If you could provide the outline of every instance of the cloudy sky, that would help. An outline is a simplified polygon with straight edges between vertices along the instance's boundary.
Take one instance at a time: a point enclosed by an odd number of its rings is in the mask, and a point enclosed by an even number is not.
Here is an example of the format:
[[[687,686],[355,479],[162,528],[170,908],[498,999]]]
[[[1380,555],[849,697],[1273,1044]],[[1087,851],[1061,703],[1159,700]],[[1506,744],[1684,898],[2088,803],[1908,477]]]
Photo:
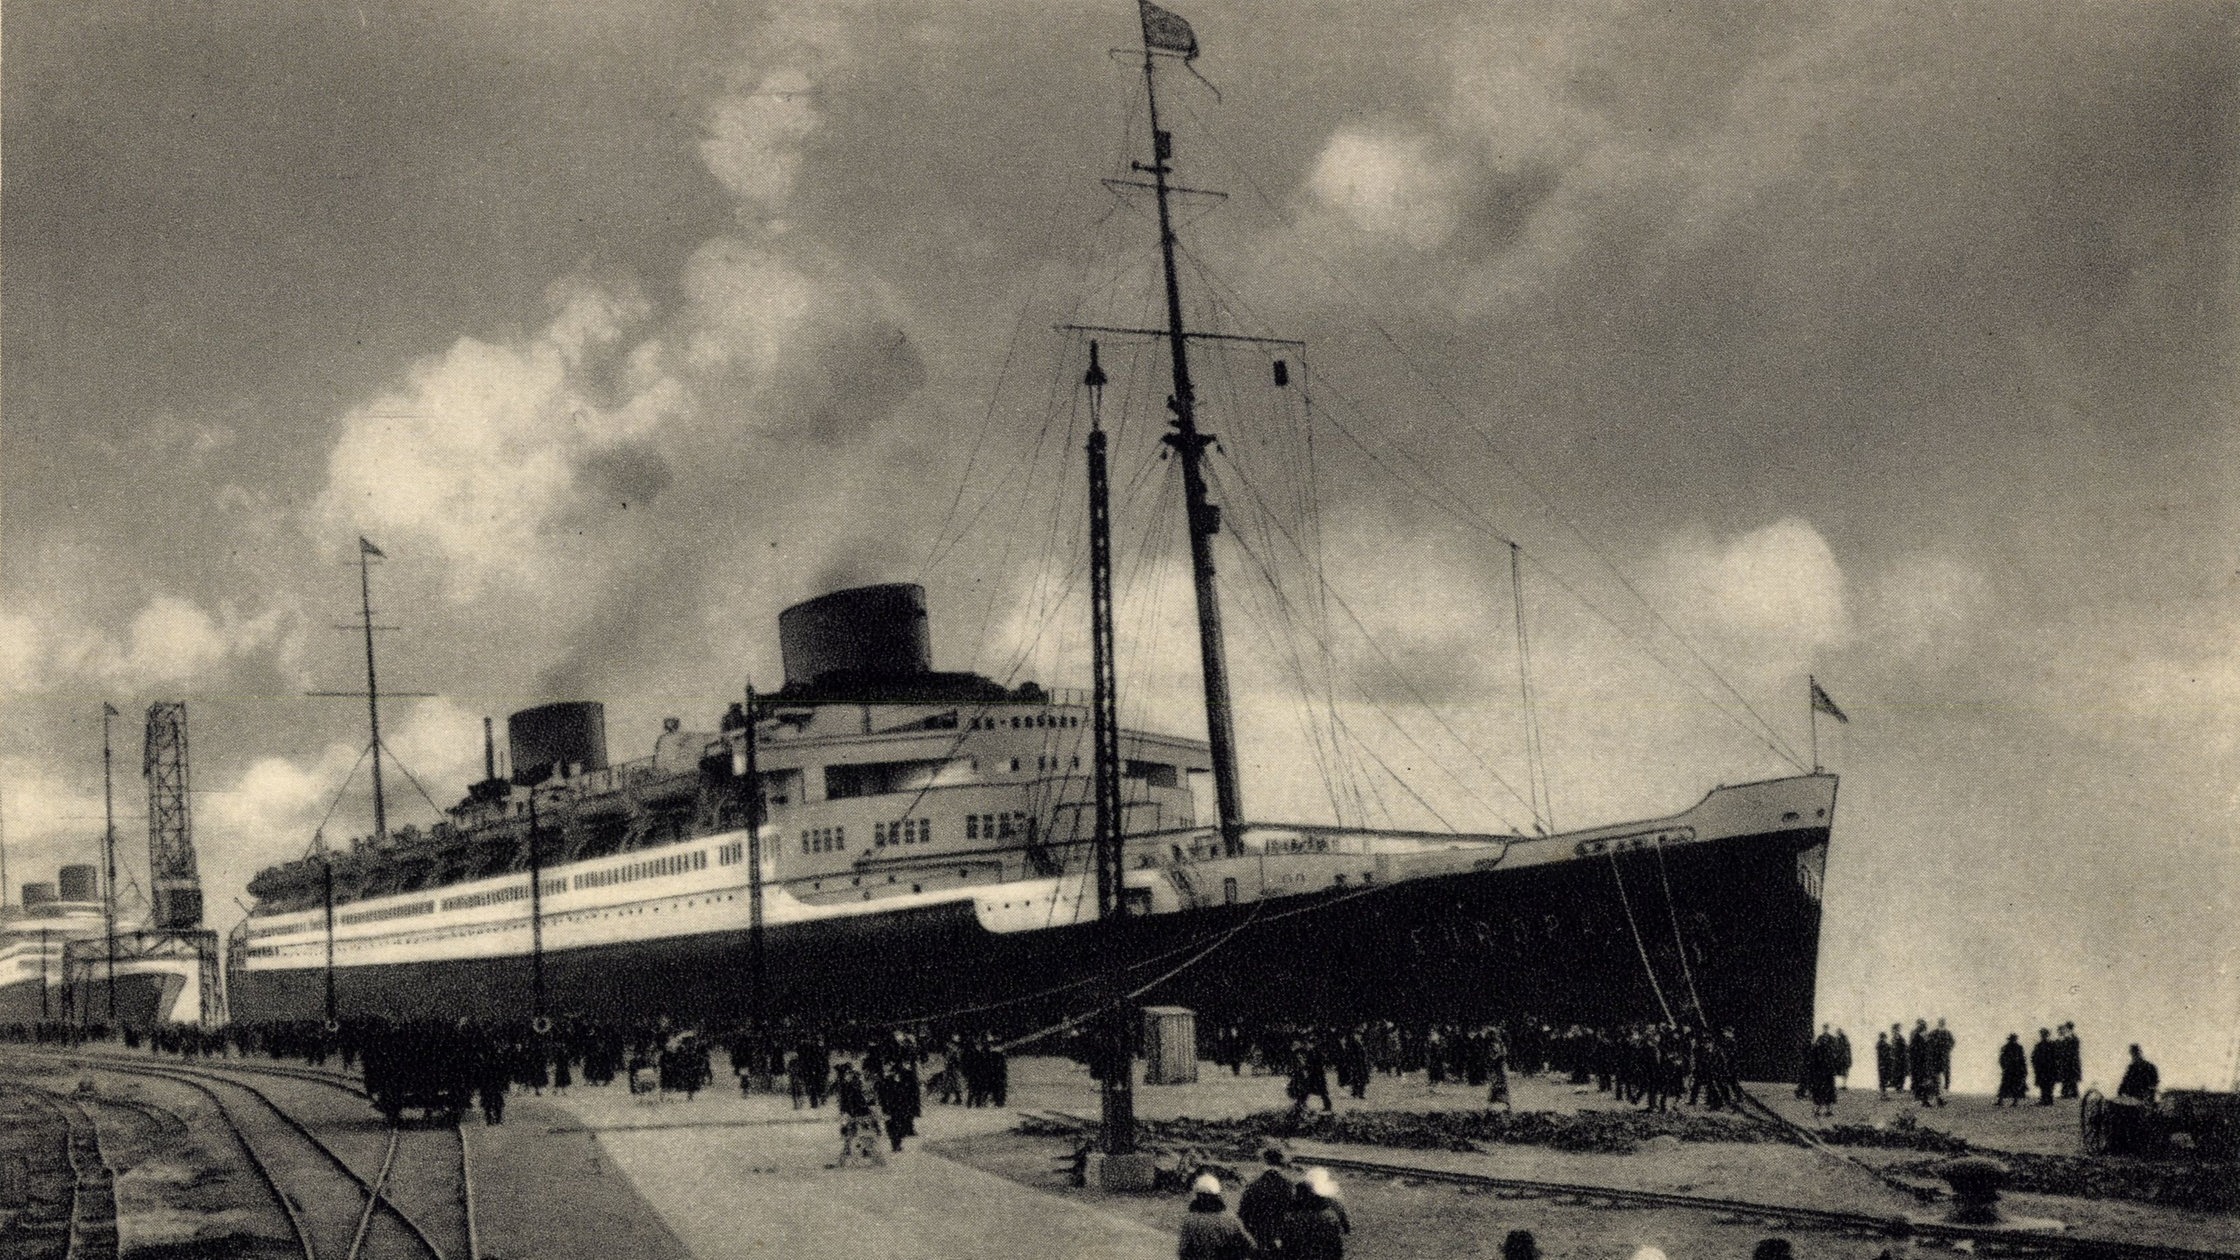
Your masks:
[[[1241,695],[1248,814],[1484,828],[1531,825],[1507,539],[1521,543],[1550,814],[1563,827],[1683,808],[1709,787],[1809,765],[1803,679],[1816,673],[1854,719],[1821,731],[1822,759],[1844,775],[1822,962],[1822,1013],[1861,1037],[1896,1018],[1950,1016],[1978,1086],[2002,1034],[2076,1017],[2100,1079],[2136,1037],[2181,1081],[2225,1077],[2240,1018],[2235,477],[2235,31],[2231,10],[2202,5],[1180,4],[1207,52],[1163,84],[1183,182],[1231,194],[1186,203],[1191,319],[1307,348],[1237,346],[1203,361]],[[744,684],[777,685],[776,610],[850,581],[925,581],[941,666],[1080,685],[1080,345],[1052,324],[1158,322],[1145,204],[1099,184],[1145,156],[1140,71],[1107,55],[1135,37],[1128,3],[516,4],[73,3],[12,3],[6,22],[0,296],[0,762],[11,885],[92,853],[100,825],[100,702],[119,705],[121,831],[141,835],[138,714],[156,697],[191,703],[198,835],[218,926],[253,870],[365,823],[360,709],[301,693],[357,687],[355,537],[375,539],[385,682],[393,751],[443,804],[479,773],[480,718],[549,698],[603,698],[618,755],[647,752],[663,714],[705,727]],[[1167,465],[1156,462],[1157,357],[1111,337],[1131,714],[1187,732],[1194,670]],[[399,819],[434,813],[391,777]],[[1269,354],[1294,362],[1294,387],[1271,386]]]

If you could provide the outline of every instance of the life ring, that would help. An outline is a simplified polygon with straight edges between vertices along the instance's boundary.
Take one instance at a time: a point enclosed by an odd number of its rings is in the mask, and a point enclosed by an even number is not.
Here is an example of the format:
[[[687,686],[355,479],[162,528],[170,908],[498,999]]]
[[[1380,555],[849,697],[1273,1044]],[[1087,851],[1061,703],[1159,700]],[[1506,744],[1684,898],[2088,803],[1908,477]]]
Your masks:
[[[331,1034],[339,1032],[341,1027],[338,1020],[330,1018],[324,1021],[322,1025],[324,1031]]]
[[[532,1031],[541,1036],[549,1034],[552,1029],[552,1022],[548,1017],[539,1015],[531,1021]]]

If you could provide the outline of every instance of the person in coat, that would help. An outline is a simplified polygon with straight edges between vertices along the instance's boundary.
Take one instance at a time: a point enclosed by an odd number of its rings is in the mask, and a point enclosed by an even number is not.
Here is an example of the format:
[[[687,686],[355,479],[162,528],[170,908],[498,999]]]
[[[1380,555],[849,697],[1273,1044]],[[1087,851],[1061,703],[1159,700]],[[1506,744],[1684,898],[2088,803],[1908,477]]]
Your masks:
[[[853,1065],[844,1062],[835,1070],[834,1097],[841,1116],[842,1150],[835,1167],[844,1167],[859,1161],[880,1165],[885,1164],[879,1141],[879,1118],[871,1096]]]
[[[1945,1019],[1940,1018],[1935,1029],[1930,1034],[1932,1069],[1937,1075],[1939,1086],[1939,1105],[1944,1105],[1943,1094],[1951,1089],[1952,1062],[1956,1046],[1956,1037],[1948,1028]]]
[[[1244,1260],[1255,1251],[1252,1241],[1237,1218],[1228,1214],[1219,1181],[1212,1173],[1197,1176],[1192,1186],[1193,1196],[1179,1229],[1178,1260]]]
[[[2031,1068],[2039,1094],[2039,1106],[2049,1106],[2053,1104],[2058,1072],[2058,1047],[2052,1042],[2050,1029],[2041,1028],[2039,1041],[2032,1047],[2029,1056]]]
[[[1264,1170],[1242,1193],[1237,1210],[1238,1219],[1262,1252],[1271,1252],[1279,1245],[1282,1225],[1294,1193],[1292,1179],[1285,1170],[1286,1156],[1280,1148],[1270,1147],[1263,1151]]]
[[[1925,1020],[1918,1020],[1908,1046],[1908,1070],[1913,1086],[1914,1096],[1923,1108],[1941,1104],[1941,1079],[1935,1068],[1935,1047]]]
[[[2010,1103],[2017,1107],[2021,1106],[2027,1094],[2027,1071],[2026,1054],[2016,1033],[2011,1033],[1999,1052],[2000,1084],[1994,1106]]]
[[[1280,1232],[1279,1254],[1287,1260],[1343,1260],[1345,1231],[1333,1199],[1317,1193],[1312,1181],[1302,1181],[1296,1186]]]
[[[886,1130],[893,1151],[899,1153],[903,1148],[904,1139],[915,1135],[915,1121],[920,1114],[922,1099],[920,1083],[914,1069],[906,1059],[891,1059],[875,1083],[879,1105],[886,1115]]]
[[[1830,1027],[1824,1024],[1822,1034],[1813,1042],[1808,1059],[1806,1081],[1815,1119],[1833,1115],[1838,1093],[1836,1081],[1839,1049]]]
[[[2145,1059],[2138,1043],[2129,1047],[2130,1061],[2119,1084],[2117,1097],[2145,1103],[2154,1103],[2159,1089],[2159,1071],[2153,1063]]]

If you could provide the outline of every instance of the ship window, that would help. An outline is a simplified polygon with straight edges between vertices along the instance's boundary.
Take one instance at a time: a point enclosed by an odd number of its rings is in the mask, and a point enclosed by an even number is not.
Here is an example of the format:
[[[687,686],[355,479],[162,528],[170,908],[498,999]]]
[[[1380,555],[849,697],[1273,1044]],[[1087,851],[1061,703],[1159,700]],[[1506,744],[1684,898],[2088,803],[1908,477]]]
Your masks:
[[[1081,760],[1077,754],[1070,758],[1070,764],[1069,768],[1076,769],[1080,768]]]
[[[1009,768],[1011,772],[1018,772],[1021,768],[1021,760],[1018,758],[1012,758],[1009,762]]]
[[[967,839],[978,839],[980,835],[980,815],[967,815]]]
[[[1019,729],[1021,720],[1019,716],[1015,715],[1010,718],[1010,725],[1012,729]]]
[[[1223,881],[1223,894],[1225,904],[1235,904],[1238,900],[1238,880],[1234,877],[1225,877]]]

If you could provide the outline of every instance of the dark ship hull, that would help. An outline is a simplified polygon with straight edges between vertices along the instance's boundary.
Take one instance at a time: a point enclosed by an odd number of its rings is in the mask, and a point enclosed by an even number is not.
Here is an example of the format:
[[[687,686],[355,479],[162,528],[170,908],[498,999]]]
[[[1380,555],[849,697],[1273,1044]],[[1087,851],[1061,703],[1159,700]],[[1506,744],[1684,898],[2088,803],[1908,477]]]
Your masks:
[[[28,1026],[41,1022],[62,1022],[142,1029],[193,1017],[191,1009],[181,1015],[181,998],[188,984],[183,974],[141,973],[117,976],[113,1022],[107,980],[93,981],[72,989],[29,982],[0,987],[0,1027]]]
[[[1201,1011],[1201,1027],[1228,1018],[1307,1022],[1534,1019],[1559,1027],[1668,1019],[1734,1029],[1742,1074],[1751,1079],[1788,1079],[1811,1032],[1827,826],[1819,825],[1507,869],[1469,872],[1024,932],[986,931],[967,902],[772,927],[764,935],[769,1014],[815,1020],[883,1022],[949,1018],[1021,1032],[1086,1009],[1114,975],[1143,1003],[1174,1003]],[[543,956],[548,1011],[595,1020],[676,1019],[724,1026],[750,1017],[752,950],[744,930],[549,951]],[[508,956],[336,968],[337,1009],[347,1017],[526,1020],[532,1012],[530,959]],[[236,1019],[318,1020],[325,1012],[325,972],[316,968],[235,971],[229,989]]]

